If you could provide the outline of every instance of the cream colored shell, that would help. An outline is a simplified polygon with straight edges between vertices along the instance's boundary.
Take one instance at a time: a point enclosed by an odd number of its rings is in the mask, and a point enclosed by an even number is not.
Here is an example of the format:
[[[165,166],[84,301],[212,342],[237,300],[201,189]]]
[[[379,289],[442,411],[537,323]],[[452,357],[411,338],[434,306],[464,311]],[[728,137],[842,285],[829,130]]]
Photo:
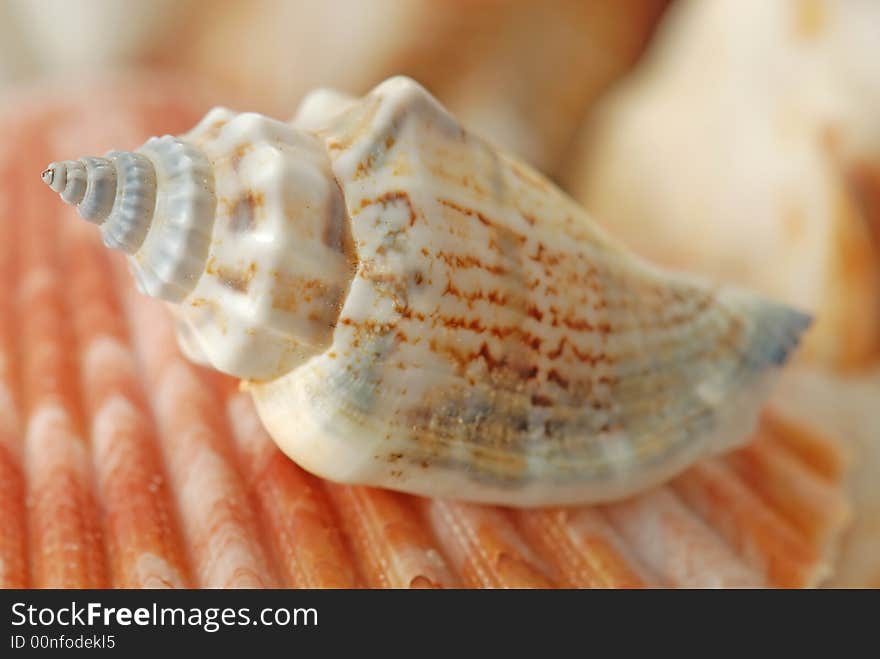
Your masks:
[[[807,355],[827,365],[859,366],[880,355],[880,112],[880,4],[874,0],[836,2],[829,0],[685,0],[674,3],[641,67],[596,110],[580,154],[565,181],[577,197],[600,222],[635,251],[659,263],[737,283],[814,313],[817,321],[806,337]]]
[[[201,275],[175,307],[186,352],[246,380],[264,424],[282,449],[305,468],[336,481],[376,485],[422,494],[525,506],[617,499],[670,477],[704,454],[728,449],[747,438],[773,372],[783,363],[809,321],[804,315],[745,292],[665,272],[633,257],[607,238],[578,206],[543,177],[466,132],[423,88],[407,78],[392,78],[359,100],[324,90],[308,96],[292,124],[216,109],[181,140],[210,161],[217,207],[214,216],[197,224],[212,231]],[[131,257],[136,272],[141,254]]]

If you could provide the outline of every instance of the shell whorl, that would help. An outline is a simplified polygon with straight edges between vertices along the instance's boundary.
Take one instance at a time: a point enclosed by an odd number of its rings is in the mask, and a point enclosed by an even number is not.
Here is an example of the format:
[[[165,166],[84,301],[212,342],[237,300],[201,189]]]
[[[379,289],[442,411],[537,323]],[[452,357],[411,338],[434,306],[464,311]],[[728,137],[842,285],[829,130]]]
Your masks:
[[[136,251],[143,239],[152,216],[156,192],[156,179],[154,167],[148,159],[136,153],[115,151],[108,153],[106,157],[85,157],[75,160],[51,163],[42,174],[43,181],[59,194],[66,203],[76,206],[79,214],[82,218],[102,226],[102,232],[111,237],[108,246],[131,253]]]
[[[177,138],[165,136],[151,139],[136,151],[110,151],[103,157],[88,157],[52,163],[41,173],[42,180],[68,204],[74,205],[82,218],[99,225],[104,245],[133,255],[132,263],[135,279],[145,293],[173,302],[181,301],[194,286],[206,262],[216,202],[210,161],[196,148]]]

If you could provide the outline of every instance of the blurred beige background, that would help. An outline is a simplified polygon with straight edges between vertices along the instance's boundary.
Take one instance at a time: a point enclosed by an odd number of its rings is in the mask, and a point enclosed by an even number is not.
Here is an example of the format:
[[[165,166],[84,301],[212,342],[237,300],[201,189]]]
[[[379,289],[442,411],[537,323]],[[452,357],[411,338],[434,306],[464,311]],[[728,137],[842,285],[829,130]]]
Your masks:
[[[667,2],[663,0],[582,1],[496,0],[335,0],[329,3],[316,0],[155,0],[147,3],[112,0],[1,0],[0,5],[0,90],[37,79],[76,76],[147,67],[184,74],[216,89],[222,102],[280,116],[290,116],[304,93],[318,86],[328,86],[359,95],[391,74],[406,74],[418,79],[472,127],[552,174],[589,106],[610,83],[633,65]]]

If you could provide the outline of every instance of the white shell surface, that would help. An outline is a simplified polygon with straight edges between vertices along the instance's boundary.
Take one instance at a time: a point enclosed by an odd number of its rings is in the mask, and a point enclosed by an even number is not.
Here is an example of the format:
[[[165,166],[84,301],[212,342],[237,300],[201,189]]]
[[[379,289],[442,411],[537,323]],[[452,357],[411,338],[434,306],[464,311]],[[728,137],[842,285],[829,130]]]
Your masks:
[[[201,276],[211,240],[216,207],[215,185],[212,165],[202,153],[186,141],[169,136],[150,138],[137,152],[152,161],[155,168],[156,184],[155,207],[150,218],[150,223],[142,244],[130,260],[134,277],[141,291],[171,302],[178,302],[188,295]]]
[[[783,362],[809,321],[804,315],[755,296],[660,271],[623,251],[595,227],[584,211],[541,176],[468,134],[419,86],[406,78],[393,78],[356,103],[339,100],[340,115],[319,130],[344,196],[358,263],[328,349],[282,377],[250,386],[265,426],[286,453],[307,469],[334,480],[377,485],[423,494],[526,506],[616,499],[667,478],[704,454],[727,449],[746,439],[772,372]],[[314,121],[306,108],[299,120]]]
[[[289,371],[308,357],[327,349],[355,265],[340,191],[330,172],[330,161],[318,138],[282,122],[252,113],[235,113],[218,107],[184,138],[211,161],[217,199],[217,210],[203,272],[190,294],[174,309],[181,324],[180,343],[189,356],[238,377],[266,381]]]

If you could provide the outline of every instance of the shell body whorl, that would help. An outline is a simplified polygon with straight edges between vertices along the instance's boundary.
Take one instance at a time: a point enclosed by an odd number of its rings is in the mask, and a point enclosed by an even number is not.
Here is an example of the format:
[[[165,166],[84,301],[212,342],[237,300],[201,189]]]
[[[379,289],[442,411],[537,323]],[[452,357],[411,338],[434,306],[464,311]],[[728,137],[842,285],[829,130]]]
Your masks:
[[[335,480],[378,485],[429,495],[524,506],[579,503],[620,498],[669,478],[701,456],[732,448],[747,438],[775,370],[784,361],[809,321],[805,315],[744,292],[659,270],[624,251],[592,223],[583,210],[540,175],[467,133],[425,90],[408,79],[396,78],[382,84],[361,100],[339,99],[337,116],[320,121],[310,114],[328,104],[306,102],[294,123],[314,127],[325,144],[346,201],[359,263],[329,349],[283,377],[250,387],[263,421],[282,449],[306,468]]]
[[[672,476],[701,456],[736,446],[748,436],[773,373],[786,359],[809,320],[805,315],[750,294],[660,270],[627,253],[597,228],[583,210],[540,175],[466,132],[420,85],[394,77],[360,100],[325,91],[308,98],[291,124],[217,108],[180,141],[173,159],[152,141],[139,151],[155,165],[157,193],[151,226],[132,260],[136,274],[144,252],[170,254],[167,264],[192,256],[194,279],[178,291],[175,305],[181,345],[189,356],[246,379],[263,422],[280,447],[303,467],[333,480],[382,486],[422,494],[523,506],[582,503],[620,498]],[[212,219],[199,224],[198,241],[187,244],[176,209],[190,207],[198,186],[213,195]],[[165,189],[175,178],[175,162],[185,162],[182,172],[205,171],[178,200]],[[204,170],[190,154],[201,154],[210,166]],[[175,282],[183,271],[164,269]],[[196,205],[204,215],[211,204]]]
[[[353,252],[341,193],[330,170],[330,161],[318,138],[283,122],[252,113],[236,113],[220,108],[211,111],[184,139],[210,159],[218,202],[206,265],[193,290],[175,310],[179,321],[181,345],[190,356],[207,362],[222,371],[250,380],[270,380],[284,374],[329,347],[338,314],[353,273]]]

